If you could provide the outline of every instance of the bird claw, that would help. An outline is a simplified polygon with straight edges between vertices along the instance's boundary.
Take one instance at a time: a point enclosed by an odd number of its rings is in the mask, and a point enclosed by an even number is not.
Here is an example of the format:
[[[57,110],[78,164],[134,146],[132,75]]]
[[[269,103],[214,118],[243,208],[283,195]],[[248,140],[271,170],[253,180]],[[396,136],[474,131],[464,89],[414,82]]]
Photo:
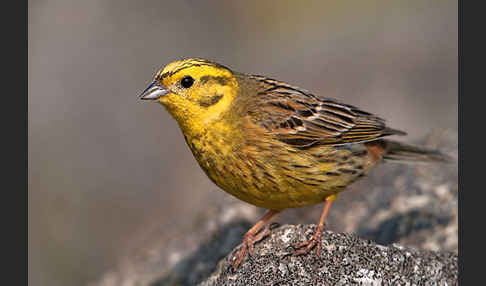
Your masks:
[[[245,256],[246,252],[246,246],[247,245],[243,244],[241,249],[239,250],[235,256],[234,256],[232,265],[233,271],[236,271],[242,261]]]
[[[273,224],[272,225],[268,225],[262,230],[254,237],[254,243],[258,242],[262,240],[269,235],[271,231],[271,227]],[[252,247],[253,249],[253,244]],[[253,255],[252,253],[251,255]]]
[[[244,236],[240,250],[238,251],[234,257],[232,267],[233,265],[233,269],[235,272],[245,257],[247,252],[248,252],[249,256],[253,256],[254,254],[254,244],[260,241],[270,234],[271,230],[270,229],[270,225],[267,225],[266,227],[255,236],[254,234],[248,233]]]
[[[295,255],[299,256],[300,255],[309,253],[315,246],[316,250],[316,256],[320,256],[320,252],[322,237],[322,230],[317,228],[314,232],[313,236],[310,239],[299,244],[294,247],[296,249]]]
[[[242,244],[240,250],[236,253],[234,257],[232,267],[233,265],[233,269],[235,272],[245,257],[247,252],[251,256],[253,256],[254,252],[254,247],[255,239],[254,235],[248,234],[246,234],[243,239]]]

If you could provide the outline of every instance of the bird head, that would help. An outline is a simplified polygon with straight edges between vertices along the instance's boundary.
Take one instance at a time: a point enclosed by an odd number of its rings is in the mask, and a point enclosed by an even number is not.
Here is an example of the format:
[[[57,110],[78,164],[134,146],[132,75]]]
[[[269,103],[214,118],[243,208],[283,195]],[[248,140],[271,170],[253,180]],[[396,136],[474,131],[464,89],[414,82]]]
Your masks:
[[[187,59],[173,62],[172,62],[156,73],[153,82],[140,94],[140,99],[157,101],[163,105],[179,124],[184,133],[203,129],[214,120],[220,118],[221,115],[228,110],[232,103],[238,92],[238,83],[232,71],[228,68],[216,63],[203,59]]]

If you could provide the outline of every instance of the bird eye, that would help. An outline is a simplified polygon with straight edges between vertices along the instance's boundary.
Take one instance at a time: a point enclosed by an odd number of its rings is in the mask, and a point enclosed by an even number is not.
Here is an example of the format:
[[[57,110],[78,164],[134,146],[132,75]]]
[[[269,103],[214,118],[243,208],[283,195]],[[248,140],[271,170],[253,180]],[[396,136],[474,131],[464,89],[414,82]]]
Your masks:
[[[181,79],[181,83],[182,87],[186,88],[190,88],[193,84],[194,83],[194,79],[190,76],[186,76]]]

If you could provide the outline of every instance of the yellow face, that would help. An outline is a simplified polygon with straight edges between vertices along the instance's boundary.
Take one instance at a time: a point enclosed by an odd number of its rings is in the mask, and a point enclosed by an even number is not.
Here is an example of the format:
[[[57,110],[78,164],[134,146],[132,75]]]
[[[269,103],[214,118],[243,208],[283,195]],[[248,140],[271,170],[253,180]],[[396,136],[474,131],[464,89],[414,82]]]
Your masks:
[[[156,100],[162,104],[177,121],[185,133],[197,130],[203,130],[211,121],[220,117],[224,112],[228,110],[238,91],[238,84],[232,72],[227,68],[218,64],[202,59],[185,59],[187,60],[176,61],[169,64],[163,69],[157,73],[152,84],[142,94],[141,99],[147,99]]]

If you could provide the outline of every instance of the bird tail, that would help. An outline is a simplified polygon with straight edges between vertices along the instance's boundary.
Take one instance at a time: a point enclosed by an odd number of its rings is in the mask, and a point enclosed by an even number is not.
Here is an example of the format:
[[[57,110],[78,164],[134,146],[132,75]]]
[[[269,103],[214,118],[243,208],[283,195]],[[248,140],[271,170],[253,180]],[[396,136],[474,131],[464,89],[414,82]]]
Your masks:
[[[446,163],[450,163],[455,162],[453,158],[439,151],[409,144],[406,144],[395,141],[389,140],[383,140],[385,144],[385,152],[382,158],[387,162],[410,163],[420,163],[418,162],[427,163],[439,162]]]

